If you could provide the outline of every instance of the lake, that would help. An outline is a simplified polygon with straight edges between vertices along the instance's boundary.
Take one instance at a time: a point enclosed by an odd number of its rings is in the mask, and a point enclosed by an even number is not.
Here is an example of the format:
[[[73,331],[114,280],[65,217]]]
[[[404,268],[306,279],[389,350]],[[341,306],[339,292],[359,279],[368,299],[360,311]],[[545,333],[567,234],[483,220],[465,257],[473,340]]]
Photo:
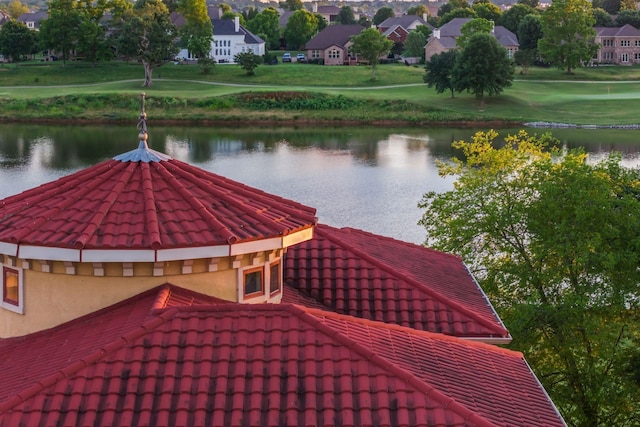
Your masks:
[[[154,149],[206,170],[263,190],[316,208],[319,222],[339,227],[349,226],[415,243],[423,243],[424,231],[417,223],[422,213],[416,206],[423,194],[429,191],[445,191],[453,187],[453,178],[442,178],[437,174],[436,159],[447,160],[456,154],[451,147],[452,141],[469,138],[476,130],[488,129],[347,127],[343,128],[277,128],[173,127],[155,126],[149,121],[149,146]],[[93,165],[103,160],[138,147],[136,126],[46,126],[27,124],[0,124],[0,199]],[[640,153],[640,132],[631,130],[554,129],[550,132],[568,148],[585,147],[592,159],[599,159],[612,150],[622,151],[625,166],[637,166]],[[515,133],[517,129],[499,130],[500,134]],[[545,133],[540,129],[527,129],[531,133]]]

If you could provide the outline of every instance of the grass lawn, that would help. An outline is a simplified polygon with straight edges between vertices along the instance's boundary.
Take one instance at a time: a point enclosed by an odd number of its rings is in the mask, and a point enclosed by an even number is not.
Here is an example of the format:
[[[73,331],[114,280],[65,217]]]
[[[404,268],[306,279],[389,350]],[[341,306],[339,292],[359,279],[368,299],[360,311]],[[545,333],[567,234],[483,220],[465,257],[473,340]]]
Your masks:
[[[387,122],[405,122],[417,124],[457,121],[501,121],[520,122],[543,121],[580,124],[623,125],[640,123],[637,113],[640,103],[640,67],[598,67],[577,69],[574,76],[567,76],[563,71],[549,68],[530,68],[528,75],[517,73],[515,83],[498,97],[486,97],[483,105],[466,93],[457,94],[452,99],[449,93],[438,94],[423,83],[424,67],[399,64],[379,65],[376,71],[377,80],[372,81],[370,67],[334,67],[292,63],[258,67],[255,76],[248,76],[235,64],[219,64],[206,76],[198,66],[169,64],[154,70],[154,85],[150,88],[142,88],[143,70],[141,65],[117,62],[93,66],[83,63],[37,63],[0,65],[0,97],[6,100],[24,100],[25,103],[6,106],[0,103],[0,116],[9,119],[64,118],[67,114],[88,119],[114,116],[119,117],[130,116],[137,111],[128,112],[136,101],[119,106],[116,102],[102,101],[104,105],[81,98],[102,95],[125,95],[135,100],[143,90],[151,100],[163,98],[162,111],[149,114],[166,119],[232,120],[289,120]],[[340,110],[302,107],[295,112],[271,108],[267,111],[249,111],[240,104],[224,101],[247,91],[298,91],[322,93],[369,101],[367,105]],[[62,96],[76,96],[73,106],[61,105],[69,102],[46,101]],[[56,105],[48,110],[32,107],[42,104]],[[211,98],[220,98],[221,102],[209,102]],[[194,105],[204,99],[203,106]]]

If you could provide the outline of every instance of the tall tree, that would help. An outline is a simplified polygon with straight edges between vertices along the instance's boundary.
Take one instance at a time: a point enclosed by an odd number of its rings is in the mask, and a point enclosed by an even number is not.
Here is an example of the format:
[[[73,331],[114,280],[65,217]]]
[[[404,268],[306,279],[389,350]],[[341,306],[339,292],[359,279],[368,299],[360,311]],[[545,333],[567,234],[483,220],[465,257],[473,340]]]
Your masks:
[[[368,28],[351,38],[352,43],[351,50],[359,57],[368,61],[371,68],[371,79],[375,81],[375,71],[378,63],[381,56],[388,54],[394,43],[377,30],[373,28]]]
[[[453,99],[454,95],[455,87],[453,79],[453,70],[455,66],[456,59],[460,51],[457,49],[452,49],[441,53],[434,55],[426,62],[425,67],[426,72],[423,78],[428,87],[434,87],[437,93],[442,93],[447,90],[449,90]]]
[[[403,50],[402,55],[406,57],[419,57],[424,60],[425,54],[425,46],[427,41],[427,37],[421,32],[417,31],[411,31],[407,36],[405,42],[403,46]]]
[[[519,23],[526,15],[530,14],[535,13],[534,9],[526,5],[522,4],[515,4],[510,8],[503,13],[501,19],[500,24],[507,29],[517,35],[518,27]]]
[[[522,132],[505,138],[504,143],[496,142],[496,132],[477,133],[470,142],[460,141],[453,145],[462,151],[465,159],[440,164],[440,174],[458,177],[454,189],[446,193],[426,193],[420,205],[425,211],[421,221],[427,231],[426,245],[460,255],[479,281],[514,337],[512,346],[522,351],[570,426],[582,427],[637,426],[640,415],[637,399],[640,386],[633,378],[633,361],[640,353],[638,282],[640,255],[640,213],[638,172],[620,166],[620,155],[614,155],[599,163],[588,163],[583,152],[573,151],[563,154],[548,150],[548,144],[555,142],[547,135],[538,138]]]
[[[508,53],[492,35],[481,33],[477,33],[471,36],[457,58],[452,77],[457,92],[465,91],[473,93],[483,106],[485,94],[489,96],[498,95],[506,88],[511,86],[514,76],[514,67]]]
[[[336,20],[339,24],[356,24],[356,21],[353,9],[349,6],[346,5],[341,7]]]
[[[53,0],[49,3],[48,18],[42,21],[40,25],[39,32],[40,41],[46,49],[55,50],[57,54],[61,57],[64,65],[69,57],[71,53],[76,47],[83,18],[81,13],[77,7],[78,3],[74,0]]]
[[[520,45],[519,48],[525,50],[537,50],[538,42],[543,37],[541,20],[539,15],[530,14],[525,16],[519,23],[517,32],[518,40]]]
[[[296,10],[290,17],[288,21],[283,34],[285,39],[289,45],[296,49],[300,48],[308,41],[312,38],[316,31],[318,25],[318,21],[314,14],[306,10],[302,9],[300,10]]]
[[[442,16],[439,21],[439,26],[442,26],[455,18],[477,18],[477,13],[472,9],[468,7],[466,8],[458,8],[454,9],[450,12]]]
[[[18,19],[21,15],[30,11],[27,4],[23,3],[19,0],[12,0],[7,7],[7,13],[14,19]]]
[[[394,17],[395,14],[392,8],[387,6],[385,6],[377,10],[372,20],[373,24],[377,26],[389,18]]]
[[[553,0],[552,4],[543,12],[541,18],[543,37],[538,44],[538,49],[541,55],[559,68],[566,68],[568,74],[572,74],[574,68],[579,67],[583,61],[589,61],[593,56],[598,48],[594,41],[596,33],[593,27],[595,21],[591,4],[588,0]]]
[[[178,0],[178,11],[182,14],[186,21],[180,30],[180,34],[182,43],[192,54],[198,58],[208,58],[211,51],[211,44],[213,40],[213,29],[212,22],[208,14],[206,0]]]
[[[621,27],[627,24],[634,26],[636,28],[640,28],[640,11],[636,10],[635,11],[629,10],[620,11],[615,20],[616,26]]]
[[[421,17],[421,18],[425,15],[429,16],[429,11],[427,7],[423,4],[419,4],[417,5],[409,8],[406,12],[407,15],[415,15]]]
[[[286,0],[282,2],[280,2],[280,7],[285,10],[291,11],[295,11],[300,10],[304,8],[302,1],[303,0]]]
[[[461,36],[456,39],[457,46],[463,48],[468,42],[471,37],[475,34],[489,34],[493,31],[494,27],[494,23],[486,19],[482,18],[474,18],[469,21],[461,26],[460,30]]]
[[[248,28],[252,33],[261,35],[265,37],[265,41],[269,49],[277,49],[281,43],[279,41],[280,35],[279,14],[273,7],[267,7],[253,19],[247,23]]]
[[[367,16],[363,14],[361,14],[359,18],[357,23],[360,25],[361,25],[366,28],[370,28],[372,25],[372,19]]]
[[[143,86],[148,87],[152,86],[152,76],[153,70],[167,63],[179,50],[176,42],[178,34],[176,27],[171,23],[169,10],[161,0],[137,0],[133,8],[124,12],[123,18],[114,28],[119,54],[129,57],[134,58],[142,62],[145,74]]]
[[[34,32],[28,28],[25,24],[12,20],[8,20],[0,29],[0,53],[13,62],[18,61],[24,56],[31,53],[35,44],[35,39]]]
[[[478,18],[483,18],[493,22],[496,25],[501,25],[501,21],[503,13],[501,8],[493,4],[489,2],[485,3],[477,3],[472,6],[472,9],[475,11]]]
[[[614,23],[613,19],[608,12],[601,8],[593,8],[594,21],[594,26],[599,27],[613,27]]]

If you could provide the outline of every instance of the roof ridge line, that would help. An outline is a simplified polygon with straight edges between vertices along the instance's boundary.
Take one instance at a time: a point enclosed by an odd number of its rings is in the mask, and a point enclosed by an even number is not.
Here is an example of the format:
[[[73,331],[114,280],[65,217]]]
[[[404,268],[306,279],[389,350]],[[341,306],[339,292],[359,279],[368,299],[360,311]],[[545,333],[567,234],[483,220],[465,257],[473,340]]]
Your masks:
[[[69,378],[81,370],[95,363],[106,355],[122,348],[136,339],[147,334],[174,316],[179,310],[175,308],[170,308],[157,314],[125,334],[106,344],[99,349],[87,355],[43,378],[39,380],[33,385],[22,391],[16,394],[5,402],[0,403],[0,413],[5,412],[18,405],[25,402],[39,393],[52,386],[57,382],[65,378]]]
[[[299,306],[295,305],[291,305],[286,310],[330,338],[336,340],[350,349],[358,353],[366,359],[393,374],[399,379],[408,383],[428,397],[430,397],[440,403],[444,409],[450,409],[454,412],[462,417],[466,421],[472,422],[475,427],[497,427],[497,425],[488,420],[478,413],[473,411],[463,404],[445,394],[430,384],[417,378],[414,374],[392,363],[387,359],[340,332],[331,328],[316,317],[307,312]]]
[[[524,358],[524,354],[522,352],[491,344],[477,340],[425,330],[420,330],[392,323],[357,317],[352,315],[344,314],[333,311],[323,310],[319,308],[314,308],[292,303],[285,303],[295,305],[315,316],[325,316],[335,318],[347,317],[354,323],[365,325],[370,325],[379,328],[408,333],[412,335],[429,337],[440,340],[453,342],[472,347],[478,347],[517,357]]]
[[[152,249],[157,250],[161,248],[162,242],[160,232],[158,215],[155,206],[155,195],[150,167],[148,162],[141,163],[143,193],[145,214],[145,227],[149,232],[149,238]]]
[[[448,299],[424,285],[415,279],[391,269],[389,265],[373,257],[368,253],[356,248],[337,237],[316,228],[316,233],[321,234],[326,238],[341,246],[350,250],[357,254],[358,256],[395,277],[400,278],[414,286],[416,286],[432,297],[440,301],[478,321],[486,327],[494,329],[496,325],[477,313],[468,309],[467,307],[455,301]],[[499,324],[504,336],[510,335],[508,330]]]

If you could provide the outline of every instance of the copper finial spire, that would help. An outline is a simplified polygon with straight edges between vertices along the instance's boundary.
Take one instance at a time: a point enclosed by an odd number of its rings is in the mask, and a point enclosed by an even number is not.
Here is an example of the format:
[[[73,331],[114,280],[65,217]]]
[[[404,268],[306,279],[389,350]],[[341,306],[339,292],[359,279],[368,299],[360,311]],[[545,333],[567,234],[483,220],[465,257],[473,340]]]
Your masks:
[[[138,135],[139,141],[144,141],[146,145],[146,142],[148,137],[147,132],[146,118],[145,105],[145,95],[144,91],[141,95],[141,112],[137,126],[139,133]]]

